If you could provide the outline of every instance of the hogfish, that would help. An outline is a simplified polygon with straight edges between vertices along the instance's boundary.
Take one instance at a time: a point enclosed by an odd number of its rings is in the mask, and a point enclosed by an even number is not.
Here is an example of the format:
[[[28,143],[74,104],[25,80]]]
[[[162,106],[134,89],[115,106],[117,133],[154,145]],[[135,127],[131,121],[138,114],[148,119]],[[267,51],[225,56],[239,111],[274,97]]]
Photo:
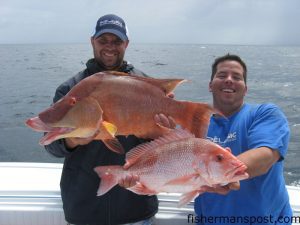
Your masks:
[[[110,71],[97,73],[84,79],[77,84],[60,100],[42,112],[36,117],[27,120],[26,124],[34,130],[42,132],[49,132],[40,140],[40,144],[47,145],[58,139],[70,137],[91,137],[98,132],[100,133],[93,139],[102,140],[110,149],[118,153],[122,153],[124,151],[121,145],[115,137],[117,135],[134,135],[141,138],[152,139],[158,138],[170,130],[155,123],[154,116],[160,113],[173,117],[176,123],[189,130],[197,137],[205,137],[210,116],[214,110],[209,104],[186,101],[181,101],[170,98],[167,95],[174,90],[177,85],[184,81],[183,79],[159,79],[134,75],[118,72]]]

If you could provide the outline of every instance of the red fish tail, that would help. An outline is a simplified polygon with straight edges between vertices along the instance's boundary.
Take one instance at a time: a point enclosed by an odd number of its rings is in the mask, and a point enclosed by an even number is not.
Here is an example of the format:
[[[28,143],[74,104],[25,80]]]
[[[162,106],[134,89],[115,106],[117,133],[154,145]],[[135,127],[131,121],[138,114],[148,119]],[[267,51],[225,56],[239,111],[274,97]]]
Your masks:
[[[98,197],[99,196],[103,195],[111,189],[116,185],[118,184],[119,178],[119,177],[122,172],[123,171],[122,166],[99,166],[93,169],[95,170],[95,171],[101,179],[100,184],[97,193]]]
[[[181,115],[179,121],[178,121],[180,125],[187,129],[191,132],[198,138],[206,138],[207,131],[210,120],[210,116],[214,111],[213,107],[208,104],[204,103],[195,103],[191,102],[186,101],[182,102],[183,106],[183,110],[181,110]]]

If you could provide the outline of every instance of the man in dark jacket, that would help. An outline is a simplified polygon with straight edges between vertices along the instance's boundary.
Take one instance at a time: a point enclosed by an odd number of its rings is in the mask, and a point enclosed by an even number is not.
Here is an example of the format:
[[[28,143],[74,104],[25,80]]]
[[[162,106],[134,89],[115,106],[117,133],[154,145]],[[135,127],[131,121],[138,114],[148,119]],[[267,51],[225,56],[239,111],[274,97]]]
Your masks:
[[[45,146],[46,150],[57,157],[65,157],[64,165],[60,184],[64,211],[66,220],[71,224],[97,225],[136,224],[151,224],[151,219],[158,210],[158,201],[156,196],[148,196],[138,195],[122,187],[117,186],[103,196],[97,197],[97,190],[99,186],[100,179],[94,171],[94,167],[102,165],[123,165],[125,162],[125,156],[116,154],[110,150],[100,141],[95,141],[90,138],[68,138],[58,140],[49,145]],[[94,58],[90,59],[86,64],[87,68],[76,75],[59,86],[56,91],[53,102],[57,101],[69,92],[71,88],[83,79],[97,72],[108,70],[113,70],[145,76],[145,74],[135,68],[130,64],[123,60],[125,52],[129,42],[127,28],[123,19],[115,15],[110,14],[102,17],[98,20],[95,33],[91,38],[91,42],[94,54]],[[132,135],[127,137],[119,136],[118,139],[124,148],[126,152],[145,141]],[[124,180],[122,185],[126,186],[135,181],[132,176]]]

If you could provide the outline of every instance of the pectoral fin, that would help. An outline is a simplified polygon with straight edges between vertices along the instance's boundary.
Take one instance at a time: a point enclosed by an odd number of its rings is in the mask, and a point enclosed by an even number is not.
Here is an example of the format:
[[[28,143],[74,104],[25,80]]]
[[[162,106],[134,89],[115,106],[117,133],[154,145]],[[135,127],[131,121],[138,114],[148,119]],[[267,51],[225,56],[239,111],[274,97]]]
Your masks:
[[[98,135],[94,138],[98,140],[113,139],[115,138],[115,135],[117,131],[117,127],[113,124],[106,121],[102,121],[100,125],[99,130],[100,130],[98,134]]]
[[[107,147],[114,152],[118,153],[119,154],[124,154],[125,152],[125,151],[121,144],[115,136],[115,135],[117,131],[117,127],[113,124],[106,121],[102,121],[102,122],[100,125],[99,132],[97,136],[93,139],[100,140],[104,141],[103,142],[106,146]]]
[[[177,205],[179,208],[187,204],[200,194],[201,194],[204,192],[200,190],[195,190],[190,192],[189,192],[182,195],[181,195],[178,205]]]
[[[102,140],[103,142],[106,146],[107,147],[114,152],[115,152],[119,154],[124,154],[125,152],[125,151],[120,142],[119,142],[117,138],[113,138],[115,139],[110,139]]]
[[[127,189],[137,194],[142,195],[156,195],[157,193],[157,191],[152,190],[147,187],[141,183],[139,182],[134,186]]]

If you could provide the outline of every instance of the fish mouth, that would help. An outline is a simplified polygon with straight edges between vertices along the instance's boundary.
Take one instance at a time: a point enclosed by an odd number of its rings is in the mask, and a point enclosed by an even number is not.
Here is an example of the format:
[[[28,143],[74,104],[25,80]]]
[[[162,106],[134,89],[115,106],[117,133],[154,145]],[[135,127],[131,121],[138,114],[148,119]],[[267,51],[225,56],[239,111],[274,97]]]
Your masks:
[[[38,142],[42,145],[47,145],[58,139],[58,137],[62,136],[75,130],[77,128],[65,127],[53,127],[45,123],[38,117],[34,117],[29,119],[25,122],[27,126],[28,126],[32,129],[39,132],[47,132],[47,134]]]
[[[227,172],[225,175],[229,180],[233,182],[233,181],[237,181],[242,179],[246,179],[250,176],[246,173],[247,166],[243,164],[240,165]]]
[[[51,131],[47,133],[40,139],[39,144],[44,145],[48,145],[52,143],[54,141],[61,138],[61,136],[69,133],[75,130],[74,128],[58,127],[56,127],[51,130]]]
[[[57,132],[55,133],[69,132],[75,129],[76,128],[66,127],[53,127],[45,123],[38,117],[34,117],[29,119],[25,122],[27,126],[28,126],[32,129],[38,132]]]

